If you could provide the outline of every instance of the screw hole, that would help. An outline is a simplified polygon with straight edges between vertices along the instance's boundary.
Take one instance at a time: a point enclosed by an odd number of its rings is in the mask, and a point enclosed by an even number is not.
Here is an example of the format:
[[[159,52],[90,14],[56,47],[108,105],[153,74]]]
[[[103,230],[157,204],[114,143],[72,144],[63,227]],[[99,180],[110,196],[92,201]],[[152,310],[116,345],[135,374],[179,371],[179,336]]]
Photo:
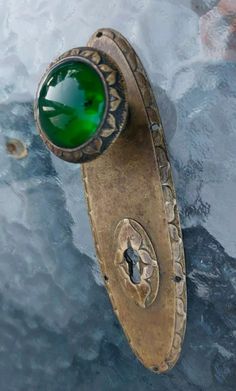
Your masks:
[[[108,279],[107,275],[104,275],[104,280],[107,281],[108,281]]]
[[[175,276],[175,278],[174,279],[176,283],[178,283],[182,281],[182,278],[179,276]]]
[[[152,368],[154,372],[159,372],[159,368],[158,367],[154,367]]]
[[[98,32],[96,35],[97,39],[98,38],[102,37],[103,33],[102,32]]]

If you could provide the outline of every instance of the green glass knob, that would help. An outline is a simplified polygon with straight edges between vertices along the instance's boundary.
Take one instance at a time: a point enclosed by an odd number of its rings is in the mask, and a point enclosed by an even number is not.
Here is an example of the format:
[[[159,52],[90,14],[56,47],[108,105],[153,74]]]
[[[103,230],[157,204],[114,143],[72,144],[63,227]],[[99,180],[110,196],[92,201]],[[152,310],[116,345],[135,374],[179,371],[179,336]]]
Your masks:
[[[92,160],[97,157],[107,149],[119,135],[126,123],[128,108],[126,96],[126,88],[124,79],[118,67],[109,55],[91,48],[77,48],[65,53],[49,66],[39,85],[35,103],[35,116],[38,129],[41,136],[51,151],[64,160],[82,163]]]
[[[67,61],[55,67],[49,74],[40,91],[38,100],[39,116],[40,123],[47,136],[56,146],[64,148],[76,148],[89,140],[95,133],[102,121],[105,112],[106,102],[106,95],[104,86],[102,80],[99,75],[89,64],[74,60],[67,60]]]

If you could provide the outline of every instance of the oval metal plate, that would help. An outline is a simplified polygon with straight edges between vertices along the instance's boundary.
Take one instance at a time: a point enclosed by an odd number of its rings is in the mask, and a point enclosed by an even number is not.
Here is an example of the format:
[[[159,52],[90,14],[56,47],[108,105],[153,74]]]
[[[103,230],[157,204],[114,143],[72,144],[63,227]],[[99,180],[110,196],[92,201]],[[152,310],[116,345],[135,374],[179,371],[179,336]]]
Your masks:
[[[144,69],[138,57],[126,39],[114,30],[102,29],[91,37],[88,45],[109,53],[120,67],[127,85],[127,97],[130,111],[128,124],[117,140],[104,155],[82,167],[90,217],[98,256],[111,302],[131,346],[136,355],[145,366],[159,373],[164,372],[173,367],[179,357],[184,336],[186,321],[186,294],[184,253],[175,192],[164,137],[163,129],[154,96]],[[121,253],[128,244],[127,238],[132,230],[136,231],[136,242],[139,234],[146,243],[143,250],[149,252],[153,269],[144,269],[144,265],[139,266],[140,280],[145,287],[143,294],[141,286],[131,287],[127,267]],[[152,286],[151,294],[143,282]],[[139,253],[139,262],[145,263]],[[137,246],[136,250],[140,252],[142,248]],[[146,278],[149,272],[151,279]]]
[[[142,226],[132,219],[125,219],[120,221],[115,230],[114,245],[114,262],[117,269],[117,274],[124,293],[128,299],[133,299],[137,305],[143,308],[149,307],[154,301],[156,299],[159,287],[159,267],[155,251],[150,239]],[[139,278],[135,284],[132,280],[130,270],[130,266],[125,257],[125,252],[130,248],[136,252],[138,258],[136,264],[134,265]]]

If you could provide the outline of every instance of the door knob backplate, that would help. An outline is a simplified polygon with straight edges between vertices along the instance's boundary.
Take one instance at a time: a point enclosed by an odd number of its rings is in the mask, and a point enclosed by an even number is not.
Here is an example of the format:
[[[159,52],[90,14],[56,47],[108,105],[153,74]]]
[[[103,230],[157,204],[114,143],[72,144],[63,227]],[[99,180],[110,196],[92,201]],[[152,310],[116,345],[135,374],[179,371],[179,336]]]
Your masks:
[[[174,366],[180,354],[186,326],[186,289],[184,252],[175,191],[165,143],[163,129],[154,96],[144,69],[137,55],[131,46],[121,34],[111,29],[100,29],[89,39],[88,46],[108,53],[118,65],[125,79],[129,112],[127,125],[117,140],[104,155],[82,167],[90,217],[98,256],[111,302],[131,346],[137,356],[145,366],[159,373],[167,371]],[[135,278],[140,283],[134,283],[130,274],[130,265],[125,256],[125,252],[129,247],[135,253],[134,262]]]

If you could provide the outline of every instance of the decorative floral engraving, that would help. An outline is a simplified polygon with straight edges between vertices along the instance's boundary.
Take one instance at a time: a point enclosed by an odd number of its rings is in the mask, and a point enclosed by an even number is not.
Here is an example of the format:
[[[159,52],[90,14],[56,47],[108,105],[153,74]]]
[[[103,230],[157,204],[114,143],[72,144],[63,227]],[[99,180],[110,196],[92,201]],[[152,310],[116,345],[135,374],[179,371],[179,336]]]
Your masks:
[[[153,246],[149,237],[141,225],[132,219],[125,219],[120,221],[115,232],[114,247],[116,252],[115,255],[115,264],[117,268],[118,276],[119,280],[124,292],[128,298],[134,300],[139,306],[144,308],[149,306],[153,303],[157,296],[159,285],[159,269],[157,260]],[[138,267],[140,276],[140,281],[138,284],[134,284],[131,280],[129,270],[129,266],[124,256],[125,252],[129,248],[133,248],[139,257]]]

